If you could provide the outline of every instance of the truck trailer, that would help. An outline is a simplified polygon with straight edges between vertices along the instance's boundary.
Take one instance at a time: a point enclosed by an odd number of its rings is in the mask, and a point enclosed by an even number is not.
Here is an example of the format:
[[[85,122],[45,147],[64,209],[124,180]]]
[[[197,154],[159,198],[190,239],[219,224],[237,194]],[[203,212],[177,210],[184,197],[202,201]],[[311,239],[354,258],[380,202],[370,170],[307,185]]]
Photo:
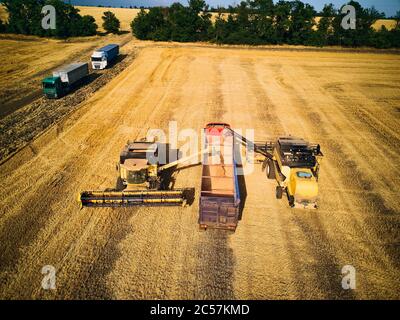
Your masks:
[[[239,220],[240,200],[240,193],[238,180],[237,167],[234,155],[234,135],[228,124],[220,123],[209,123],[205,129],[205,149],[209,150],[205,155],[203,161],[201,187],[199,209],[199,227],[204,230],[211,228],[230,230],[235,231]]]
[[[118,56],[119,52],[119,45],[115,44],[110,44],[106,46],[101,48],[94,51],[91,57],[92,64],[92,68],[95,69],[99,70],[104,69]]]
[[[88,63],[82,63],[78,62],[66,66],[54,71],[52,77],[47,77],[42,81],[43,89],[43,93],[49,98],[59,98],[65,95],[73,88],[79,85],[82,81],[89,73]]]

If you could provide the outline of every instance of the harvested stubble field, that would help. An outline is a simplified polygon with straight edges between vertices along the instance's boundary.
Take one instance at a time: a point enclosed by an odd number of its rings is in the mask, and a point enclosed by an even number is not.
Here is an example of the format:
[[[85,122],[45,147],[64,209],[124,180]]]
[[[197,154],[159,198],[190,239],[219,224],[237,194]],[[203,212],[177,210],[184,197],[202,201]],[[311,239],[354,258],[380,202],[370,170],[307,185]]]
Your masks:
[[[181,46],[172,44],[167,47],[143,45],[133,63],[89,99],[73,114],[0,167],[0,298],[96,298],[173,299],[178,298],[215,299],[320,299],[333,298],[337,299],[400,298],[400,221],[397,190],[400,182],[400,108],[400,55],[324,52],[277,51]],[[297,135],[321,144],[325,154],[320,181],[320,208],[316,211],[291,210],[286,201],[275,200],[274,183],[267,180],[260,167],[245,178],[245,207],[237,231],[233,234],[212,230],[198,232],[197,222],[201,167],[196,167],[181,171],[176,175],[176,186],[192,186],[196,188],[196,202],[189,208],[79,209],[76,199],[79,190],[113,187],[116,180],[115,165],[121,148],[127,140],[143,137],[149,128],[168,129],[169,120],[176,120],[180,129],[189,128],[199,130],[209,121],[224,121],[236,128],[254,128],[257,141],[284,134]],[[341,288],[342,266],[351,264],[357,269],[357,290],[347,292]],[[54,265],[57,270],[57,290],[41,290],[43,265]]]

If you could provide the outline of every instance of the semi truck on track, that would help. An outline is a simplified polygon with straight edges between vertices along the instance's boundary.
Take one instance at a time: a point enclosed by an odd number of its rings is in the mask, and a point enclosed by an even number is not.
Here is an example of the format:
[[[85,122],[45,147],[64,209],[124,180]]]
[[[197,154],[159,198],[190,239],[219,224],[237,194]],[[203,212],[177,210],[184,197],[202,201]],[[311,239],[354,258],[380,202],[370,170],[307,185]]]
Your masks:
[[[53,98],[57,99],[65,95],[80,84],[85,78],[89,73],[88,63],[84,63],[78,62],[66,66],[54,71],[51,77],[47,77],[42,81],[43,91],[44,95],[49,98]]]
[[[116,59],[119,54],[119,45],[115,44],[110,44],[94,51],[91,57],[92,67],[95,70],[99,70],[104,69],[115,59]]]

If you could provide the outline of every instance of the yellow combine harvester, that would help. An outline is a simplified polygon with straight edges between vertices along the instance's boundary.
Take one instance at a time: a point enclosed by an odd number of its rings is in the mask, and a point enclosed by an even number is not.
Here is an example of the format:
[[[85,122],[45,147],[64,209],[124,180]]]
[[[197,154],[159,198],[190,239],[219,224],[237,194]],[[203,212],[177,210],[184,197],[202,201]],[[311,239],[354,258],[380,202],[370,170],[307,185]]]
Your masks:
[[[267,152],[273,157],[267,157],[263,162],[263,170],[266,170],[266,174],[269,179],[276,179],[278,185],[276,188],[276,198],[281,199],[284,192],[286,192],[290,207],[313,209],[317,209],[318,188],[319,168],[323,155],[320,149],[320,145],[315,144],[311,144],[302,139],[289,136],[289,137],[279,137],[275,143],[269,142],[262,146],[258,146]]]
[[[317,209],[319,168],[323,155],[318,144],[311,144],[303,139],[290,136],[286,137],[281,137],[274,141],[270,141],[263,143],[254,143],[234,132],[236,138],[251,151],[251,157],[254,161],[263,163],[262,169],[266,171],[268,179],[276,179],[278,185],[276,188],[276,199],[282,199],[283,193],[286,192],[290,207],[296,207],[294,208]]]
[[[82,206],[93,207],[114,207],[137,206],[184,206],[193,192],[193,188],[175,189],[170,191],[169,186],[168,170],[199,155],[198,153],[161,166],[157,161],[150,161],[156,157],[159,151],[158,144],[153,142],[134,142],[128,141],[120,155],[120,160],[117,165],[116,168],[119,173],[116,189],[101,191],[84,191],[80,193],[79,200]]]

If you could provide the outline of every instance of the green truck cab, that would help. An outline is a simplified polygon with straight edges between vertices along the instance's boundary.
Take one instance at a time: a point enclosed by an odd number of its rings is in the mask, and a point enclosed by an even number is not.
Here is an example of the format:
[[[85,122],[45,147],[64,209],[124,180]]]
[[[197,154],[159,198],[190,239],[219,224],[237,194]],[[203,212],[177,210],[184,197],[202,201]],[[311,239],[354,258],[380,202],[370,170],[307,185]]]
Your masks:
[[[43,78],[42,84],[43,88],[43,92],[47,98],[58,98],[64,95],[64,91],[62,83],[60,77],[48,77],[44,79]]]

